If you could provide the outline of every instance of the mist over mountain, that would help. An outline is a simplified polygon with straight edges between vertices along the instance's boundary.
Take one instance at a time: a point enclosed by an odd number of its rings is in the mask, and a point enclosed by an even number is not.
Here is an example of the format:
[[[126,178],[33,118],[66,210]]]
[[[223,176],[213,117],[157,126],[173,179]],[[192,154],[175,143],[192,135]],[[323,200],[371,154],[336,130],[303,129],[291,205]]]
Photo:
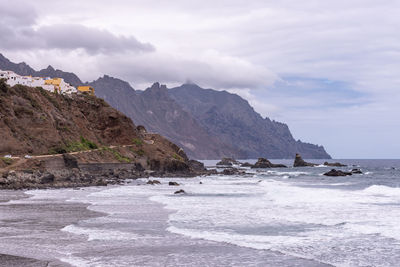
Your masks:
[[[133,120],[136,125],[143,125],[151,132],[159,133],[182,147],[190,157],[201,159],[216,159],[226,156],[238,158],[255,158],[259,157],[276,158],[293,158],[296,153],[301,153],[304,158],[330,158],[323,147],[295,140],[286,124],[274,121],[268,118],[264,118],[251,107],[248,102],[236,94],[210,89],[204,89],[194,84],[186,84],[168,90],[166,86],[155,83],[144,91],[138,91],[131,87],[128,82],[105,75],[94,81],[86,84],[93,86],[97,96],[103,98],[112,106],[125,114]],[[37,72],[25,63],[15,64],[0,54],[0,69],[13,71],[20,75],[60,77],[69,83],[76,86],[84,83],[73,73],[56,70],[51,66]]]

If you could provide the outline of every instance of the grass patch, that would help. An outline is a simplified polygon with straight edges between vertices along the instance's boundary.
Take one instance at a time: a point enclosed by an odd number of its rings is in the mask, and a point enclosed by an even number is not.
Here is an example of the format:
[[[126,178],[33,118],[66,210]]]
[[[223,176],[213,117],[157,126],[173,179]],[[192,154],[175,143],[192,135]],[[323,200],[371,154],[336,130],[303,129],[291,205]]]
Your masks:
[[[1,157],[0,160],[1,160],[7,165],[12,165],[13,161],[13,159],[9,158]]]
[[[114,155],[115,159],[119,161],[119,162],[130,163],[131,161],[131,159],[122,155],[117,151],[111,148],[107,147],[102,147],[101,149],[104,151],[108,151],[112,153]]]
[[[173,154],[173,158],[179,161],[184,161],[182,157],[175,153]]]
[[[143,141],[142,140],[138,138],[134,138],[132,141],[133,144],[139,146],[143,145]]]
[[[51,148],[49,151],[49,154],[59,154],[73,152],[83,151],[96,149],[98,148],[97,144],[81,136],[79,141],[70,142],[66,145],[58,147]]]

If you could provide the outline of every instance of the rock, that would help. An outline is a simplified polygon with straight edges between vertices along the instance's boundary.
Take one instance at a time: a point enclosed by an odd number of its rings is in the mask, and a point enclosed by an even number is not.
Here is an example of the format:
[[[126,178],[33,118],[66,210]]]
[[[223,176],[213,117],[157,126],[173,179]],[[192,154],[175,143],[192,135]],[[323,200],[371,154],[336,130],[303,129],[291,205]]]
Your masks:
[[[197,171],[206,171],[206,169],[203,163],[195,160],[189,160],[188,164],[192,170]]]
[[[41,178],[40,183],[42,184],[53,183],[55,179],[55,176],[53,174],[49,173],[45,173]]]
[[[79,169],[78,164],[78,163],[77,159],[73,156],[69,154],[64,153],[63,156],[64,163],[66,168],[75,168]]]
[[[250,168],[276,168],[280,167],[285,168],[288,167],[282,164],[273,164],[268,160],[264,158],[259,158],[258,161]]]
[[[246,162],[244,163],[243,164],[242,162],[241,167],[253,167],[254,165],[250,163]]]
[[[146,183],[149,184],[153,185],[157,184],[161,184],[161,182],[157,180],[150,180]]]
[[[200,180],[199,184],[203,184]]]
[[[324,162],[323,166],[324,164],[325,166],[338,167],[346,167],[347,165],[342,164],[338,162],[334,163]]]
[[[352,175],[352,173],[350,172],[346,172],[339,170],[332,169],[332,170],[323,174],[326,176],[343,176]]]
[[[218,166],[232,166],[234,164],[238,165],[241,163],[232,158],[222,158],[221,161],[216,164]]]
[[[167,184],[170,186],[179,186],[179,183],[175,182],[171,182],[171,181]]]
[[[247,173],[243,170],[240,170],[236,168],[227,168],[229,169],[224,169],[222,173],[224,175],[243,175]]]
[[[186,194],[186,192],[182,189],[179,190],[174,192],[174,194]]]
[[[293,167],[305,167],[309,166],[314,167],[312,166],[316,166],[319,164],[309,163],[304,161],[300,155],[301,154],[296,154]]]
[[[352,169],[351,172],[353,174],[362,174],[362,171],[360,169],[356,168],[354,169]]]

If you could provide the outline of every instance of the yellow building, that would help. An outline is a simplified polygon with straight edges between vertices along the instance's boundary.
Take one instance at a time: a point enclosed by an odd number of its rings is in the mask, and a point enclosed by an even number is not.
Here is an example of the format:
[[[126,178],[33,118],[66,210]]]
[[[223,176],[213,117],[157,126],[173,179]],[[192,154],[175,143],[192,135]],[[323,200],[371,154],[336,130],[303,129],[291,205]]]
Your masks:
[[[78,86],[77,89],[79,92],[86,93],[90,94],[88,95],[93,95],[94,97],[94,92],[95,92],[93,87],[89,86]]]
[[[61,91],[61,84],[63,80],[60,78],[52,78],[54,79],[49,79],[45,80],[45,85],[53,85],[54,87],[55,92],[56,92],[60,93]]]

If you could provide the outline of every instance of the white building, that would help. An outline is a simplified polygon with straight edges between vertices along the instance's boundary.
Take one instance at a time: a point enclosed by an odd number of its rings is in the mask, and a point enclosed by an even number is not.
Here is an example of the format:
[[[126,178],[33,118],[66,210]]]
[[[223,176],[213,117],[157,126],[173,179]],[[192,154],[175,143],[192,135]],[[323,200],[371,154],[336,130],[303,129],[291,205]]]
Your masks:
[[[6,83],[11,86],[19,84],[31,87],[41,87],[46,90],[51,92],[55,92],[63,94],[69,94],[79,92],[76,88],[67,83],[61,78],[47,78],[27,76],[21,76],[11,71],[4,71],[0,70],[0,79],[2,78],[7,80]]]

